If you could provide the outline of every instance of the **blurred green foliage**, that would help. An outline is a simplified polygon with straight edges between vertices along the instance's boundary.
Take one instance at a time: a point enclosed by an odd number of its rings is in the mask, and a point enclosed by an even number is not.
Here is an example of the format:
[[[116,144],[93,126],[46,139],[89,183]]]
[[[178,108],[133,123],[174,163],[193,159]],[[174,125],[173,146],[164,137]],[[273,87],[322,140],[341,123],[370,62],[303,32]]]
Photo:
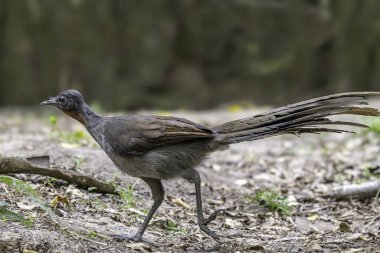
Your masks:
[[[378,134],[380,134],[380,119],[377,117],[372,117],[368,120],[369,122],[369,130]]]
[[[289,200],[285,197],[280,194],[280,193],[273,191],[258,191],[255,196],[248,196],[248,200],[257,203],[266,207],[272,212],[276,212],[282,215],[289,216],[291,213],[293,208],[292,207]]]
[[[57,117],[53,115],[49,116],[49,122],[53,128],[56,126],[57,122]]]
[[[32,203],[36,204],[40,208],[46,212],[49,216],[54,222],[58,222],[58,218],[54,212],[48,206],[43,198],[39,195],[37,191],[30,186],[27,182],[19,180],[10,176],[0,175],[0,182],[5,184],[11,188],[26,195]],[[1,211],[1,217],[12,220],[17,220],[22,222],[25,224],[31,224],[31,219],[29,223],[21,216],[3,207]]]
[[[75,145],[88,145],[91,141],[90,136],[85,132],[82,130],[78,130],[71,132],[66,132],[62,131],[59,127],[57,127],[58,118],[54,115],[50,115],[48,118],[51,127],[51,131],[50,133],[51,137],[56,138],[62,142],[63,142]]]
[[[8,221],[6,220],[19,222],[26,226],[31,226],[34,220],[26,218],[20,214],[19,214],[8,209],[9,205],[8,203],[1,201],[0,202],[0,219],[3,220]]]
[[[380,0],[250,0],[209,1],[189,0],[116,0],[102,1],[80,0],[61,1],[57,0],[0,0],[0,105],[36,105],[42,100],[64,89],[75,88],[85,93],[90,103],[95,101],[108,109],[124,109],[148,108],[168,109],[181,107],[190,108],[207,108],[223,103],[233,103],[244,101],[267,104],[293,101],[333,92],[365,90],[378,90],[380,86]]]
[[[125,189],[120,189],[118,192],[119,195],[123,203],[123,208],[129,209],[131,208],[135,208],[137,204],[138,201],[137,200],[133,193],[134,193],[134,189],[138,181],[137,180],[134,184],[130,185]]]

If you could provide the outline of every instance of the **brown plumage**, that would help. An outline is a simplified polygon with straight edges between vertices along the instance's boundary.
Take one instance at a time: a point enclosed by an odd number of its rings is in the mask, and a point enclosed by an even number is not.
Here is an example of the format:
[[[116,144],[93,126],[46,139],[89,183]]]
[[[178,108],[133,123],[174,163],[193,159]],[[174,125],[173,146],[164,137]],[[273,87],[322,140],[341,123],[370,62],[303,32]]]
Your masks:
[[[164,190],[161,180],[180,177],[195,183],[198,222],[200,229],[216,240],[220,240],[218,236],[206,226],[214,219],[219,210],[211,214],[207,220],[203,217],[200,182],[199,174],[194,168],[209,154],[219,149],[225,149],[231,144],[246,141],[250,141],[283,134],[295,134],[332,132],[336,133],[349,132],[346,130],[334,128],[330,126],[346,126],[366,127],[365,125],[348,121],[332,121],[329,116],[344,114],[350,114],[370,116],[376,116],[380,114],[376,108],[365,107],[367,98],[371,96],[379,96],[380,92],[356,92],[337,94],[313,99],[278,108],[268,112],[233,121],[211,128],[206,127],[182,118],[158,116],[131,115],[111,117],[106,117],[96,114],[85,102],[82,95],[74,90],[67,90],[40,104],[46,105],[50,104],[55,106],[71,117],[82,123],[118,168],[129,175],[140,178],[150,186],[154,203],[146,218],[135,235],[131,237],[118,235],[119,238],[141,241],[144,232],[151,218],[164,199]]]
[[[367,107],[360,107],[357,105],[367,105],[366,99],[371,96],[375,96],[380,94],[379,92],[353,92],[338,94],[312,99],[278,108],[271,111],[246,118],[229,122],[212,129],[220,134],[219,140],[231,143],[260,139],[276,134],[295,134],[310,133],[333,132],[345,132],[345,130],[340,130],[328,128],[316,127],[322,125],[345,125],[363,127],[367,126],[351,122],[337,121],[333,121],[328,118],[329,116],[343,114],[352,114],[368,116],[378,116],[380,112],[376,109]]]

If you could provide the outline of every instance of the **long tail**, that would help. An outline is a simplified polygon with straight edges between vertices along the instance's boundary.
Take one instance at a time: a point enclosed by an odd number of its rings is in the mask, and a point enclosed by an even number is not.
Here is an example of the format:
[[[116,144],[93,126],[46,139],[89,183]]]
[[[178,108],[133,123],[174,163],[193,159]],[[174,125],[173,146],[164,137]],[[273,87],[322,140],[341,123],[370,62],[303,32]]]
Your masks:
[[[372,116],[380,116],[380,111],[374,108],[368,107],[362,107],[362,105],[368,105],[367,98],[371,96],[380,96],[380,92],[352,92],[338,94],[312,99],[297,103],[278,108],[271,111],[246,118],[233,121],[212,128],[218,135],[217,140],[227,144],[260,139],[276,135],[285,134],[294,134],[332,132],[340,133],[343,132],[351,132],[344,130],[331,128],[330,125],[345,125],[361,127],[368,127],[365,125],[347,121],[333,121],[327,117],[334,115],[349,114]]]

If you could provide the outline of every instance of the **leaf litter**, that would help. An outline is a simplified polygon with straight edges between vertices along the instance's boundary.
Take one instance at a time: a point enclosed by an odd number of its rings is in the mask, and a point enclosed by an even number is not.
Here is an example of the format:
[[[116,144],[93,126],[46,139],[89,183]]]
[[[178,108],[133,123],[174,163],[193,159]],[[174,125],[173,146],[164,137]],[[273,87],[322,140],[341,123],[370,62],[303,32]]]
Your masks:
[[[357,252],[379,252],[380,207],[375,198],[363,200],[336,200],[325,197],[337,186],[379,179],[379,175],[375,173],[379,166],[380,140],[379,135],[371,130],[354,135],[310,135],[300,137],[284,136],[231,146],[229,150],[215,153],[198,168],[203,180],[202,191],[205,215],[219,208],[229,208],[221,214],[210,225],[221,237],[225,243],[219,245],[198,230],[195,209],[195,192],[193,185],[180,179],[164,182],[167,196],[147,230],[145,238],[159,246],[117,241],[111,238],[108,234],[123,234],[132,235],[138,228],[151,204],[149,189],[141,182],[120,173],[90,138],[72,134],[80,139],[68,147],[66,140],[49,135],[52,127],[45,124],[47,116],[28,118],[28,124],[21,124],[21,115],[8,116],[7,112],[1,112],[0,119],[3,123],[0,135],[0,156],[34,156],[49,155],[53,163],[65,169],[79,169],[83,173],[111,182],[125,189],[124,197],[106,194],[98,194],[63,182],[36,175],[12,175],[16,179],[26,181],[37,194],[38,201],[33,201],[33,197],[21,193],[5,182],[0,183],[1,207],[23,218],[8,219],[2,216],[0,220],[0,252],[178,252]],[[230,117],[238,118],[253,112],[237,112],[181,113],[175,114],[200,122],[218,124]],[[268,201],[252,201],[246,196],[255,196],[258,192],[277,193],[281,200],[288,199],[286,203],[279,202],[282,207],[293,203],[289,216],[268,208]],[[73,122],[65,118],[58,117],[59,124],[54,124],[54,128],[64,125],[62,137],[84,130]],[[44,208],[51,210],[49,203],[59,210],[58,219],[66,225],[64,229],[50,220]],[[33,220],[31,226],[25,226],[22,219]]]

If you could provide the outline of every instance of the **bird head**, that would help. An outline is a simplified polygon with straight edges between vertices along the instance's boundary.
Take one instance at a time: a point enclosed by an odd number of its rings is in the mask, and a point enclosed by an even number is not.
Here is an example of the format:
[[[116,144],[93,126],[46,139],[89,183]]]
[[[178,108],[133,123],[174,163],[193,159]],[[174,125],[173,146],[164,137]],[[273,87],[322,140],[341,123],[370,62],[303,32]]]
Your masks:
[[[49,98],[49,99],[40,103],[40,105],[52,105],[56,107],[71,117],[77,119],[79,122],[84,123],[84,121],[80,113],[82,109],[86,104],[84,99],[81,93],[75,90],[65,90],[67,91],[60,92],[57,96]]]
[[[39,104],[42,105],[51,105],[55,106],[61,110],[64,111],[75,111],[79,110],[81,106],[85,103],[83,97],[81,93],[75,90],[65,90],[67,91],[60,92],[57,96],[49,98],[49,99]]]

